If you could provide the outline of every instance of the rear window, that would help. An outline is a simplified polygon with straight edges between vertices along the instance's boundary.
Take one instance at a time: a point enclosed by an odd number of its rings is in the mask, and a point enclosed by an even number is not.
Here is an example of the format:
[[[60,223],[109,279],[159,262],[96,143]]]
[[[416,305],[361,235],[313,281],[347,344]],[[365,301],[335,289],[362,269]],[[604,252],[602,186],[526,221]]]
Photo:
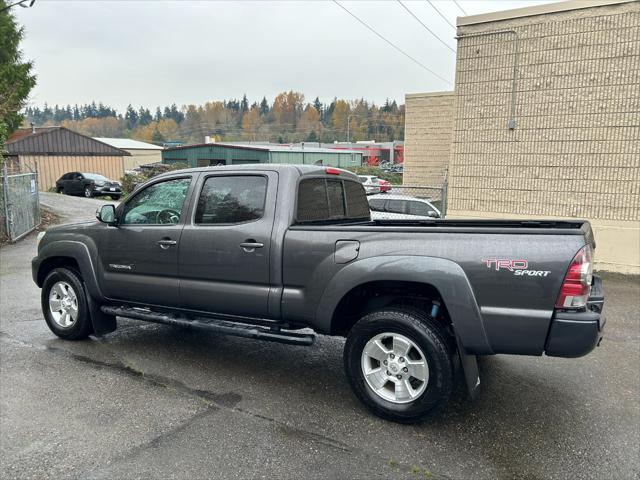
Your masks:
[[[364,189],[361,184],[350,180],[319,178],[303,179],[299,184],[296,220],[300,223],[323,222],[341,220],[368,220],[370,216],[369,207]]]

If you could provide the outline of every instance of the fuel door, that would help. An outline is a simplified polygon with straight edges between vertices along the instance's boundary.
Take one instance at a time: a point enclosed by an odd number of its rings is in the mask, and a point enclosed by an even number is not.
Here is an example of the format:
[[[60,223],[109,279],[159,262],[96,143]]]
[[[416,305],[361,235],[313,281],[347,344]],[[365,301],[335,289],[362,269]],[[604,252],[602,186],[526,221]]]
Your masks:
[[[335,245],[334,260],[336,264],[345,264],[350,262],[354,260],[358,257],[359,253],[360,246],[360,242],[356,240],[338,240]]]

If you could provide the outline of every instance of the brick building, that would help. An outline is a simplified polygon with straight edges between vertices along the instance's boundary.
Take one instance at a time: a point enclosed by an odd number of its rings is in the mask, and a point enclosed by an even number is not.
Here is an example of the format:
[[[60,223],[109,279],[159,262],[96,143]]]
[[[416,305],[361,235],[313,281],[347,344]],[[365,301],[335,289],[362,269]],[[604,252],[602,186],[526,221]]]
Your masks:
[[[453,92],[434,92],[421,94],[406,94],[405,111],[406,118],[410,118],[411,122],[407,121],[405,129],[405,150],[404,185],[431,185],[438,186],[442,184],[448,167],[453,137],[453,125],[455,97]]]
[[[596,258],[598,269],[640,274],[640,3],[626,0],[575,0],[566,2],[459,18],[455,95],[455,108],[450,119],[441,106],[424,103],[421,110],[409,107],[413,96],[407,98],[406,132],[413,132],[427,118],[439,119],[440,125],[453,125],[449,171],[448,214],[459,217],[523,217],[586,218],[592,222],[598,245]],[[407,139],[405,169],[418,171],[424,155],[411,150],[418,142]],[[423,146],[442,141],[443,135],[439,132],[437,137],[421,139]],[[440,127],[422,130],[427,138]],[[408,181],[419,184],[420,180],[409,176]]]

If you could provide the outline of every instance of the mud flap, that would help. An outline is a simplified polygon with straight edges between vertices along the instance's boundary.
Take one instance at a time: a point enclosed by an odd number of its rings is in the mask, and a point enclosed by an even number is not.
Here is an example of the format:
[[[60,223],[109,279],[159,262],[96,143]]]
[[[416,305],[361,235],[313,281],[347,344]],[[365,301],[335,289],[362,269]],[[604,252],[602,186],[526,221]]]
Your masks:
[[[93,335],[97,336],[101,336],[116,330],[117,326],[116,316],[106,314],[100,310],[100,308],[88,293],[86,297],[93,328]]]
[[[480,379],[476,355],[470,355],[465,353],[464,348],[458,336],[456,334],[456,340],[460,359],[465,378],[467,389],[471,399],[476,399],[479,393],[480,387]]]

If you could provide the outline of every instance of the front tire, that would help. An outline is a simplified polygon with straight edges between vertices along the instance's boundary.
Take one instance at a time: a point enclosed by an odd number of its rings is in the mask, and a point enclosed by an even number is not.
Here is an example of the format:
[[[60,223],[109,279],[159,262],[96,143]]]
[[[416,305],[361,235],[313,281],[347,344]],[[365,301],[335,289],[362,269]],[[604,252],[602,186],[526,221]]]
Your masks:
[[[452,355],[444,328],[436,321],[418,310],[389,307],[369,314],[360,319],[349,333],[344,350],[344,364],[347,377],[356,396],[375,414],[386,419],[403,423],[412,423],[441,410],[447,403],[452,393],[454,381],[454,369]]]
[[[68,340],[79,340],[87,338],[92,331],[92,325],[83,284],[78,274],[68,268],[56,268],[49,273],[43,283],[41,294],[41,304],[45,320],[50,330],[59,337]]]
[[[90,186],[86,186],[84,190],[84,196],[87,198],[92,198],[93,196],[93,192]]]

